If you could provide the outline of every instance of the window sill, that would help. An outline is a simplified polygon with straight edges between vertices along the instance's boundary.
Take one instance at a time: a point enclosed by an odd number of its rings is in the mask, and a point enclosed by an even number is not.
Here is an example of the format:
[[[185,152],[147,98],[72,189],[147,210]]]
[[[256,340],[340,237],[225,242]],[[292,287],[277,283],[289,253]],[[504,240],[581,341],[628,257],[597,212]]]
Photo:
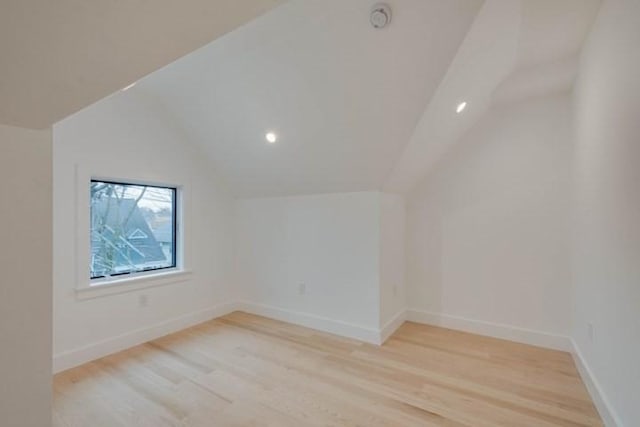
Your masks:
[[[97,281],[85,287],[80,287],[75,289],[76,297],[79,300],[86,300],[111,295],[125,293],[147,288],[167,285],[184,282],[188,280],[192,273],[191,271],[183,270],[173,270],[168,272],[148,274],[131,277]]]

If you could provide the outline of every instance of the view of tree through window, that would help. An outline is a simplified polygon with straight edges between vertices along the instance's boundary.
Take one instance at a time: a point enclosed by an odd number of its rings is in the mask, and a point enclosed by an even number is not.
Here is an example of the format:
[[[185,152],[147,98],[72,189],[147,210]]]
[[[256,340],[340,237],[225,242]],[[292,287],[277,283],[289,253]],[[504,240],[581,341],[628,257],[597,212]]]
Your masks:
[[[91,253],[90,270],[92,279],[111,276],[176,267],[176,188],[110,182],[91,180]]]

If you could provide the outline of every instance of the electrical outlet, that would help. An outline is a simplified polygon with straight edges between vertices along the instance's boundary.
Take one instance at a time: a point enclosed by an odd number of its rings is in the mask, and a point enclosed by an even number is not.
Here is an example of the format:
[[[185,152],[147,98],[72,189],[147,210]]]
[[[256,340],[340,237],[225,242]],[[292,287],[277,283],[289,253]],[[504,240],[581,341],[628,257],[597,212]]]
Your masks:
[[[587,333],[589,341],[592,342],[594,341],[594,327],[592,323],[588,321],[587,326]]]
[[[147,307],[148,305],[148,297],[146,294],[142,294],[138,296],[138,306],[141,307]]]
[[[298,286],[298,293],[301,295],[305,295],[306,293],[306,284],[304,283],[300,283]]]

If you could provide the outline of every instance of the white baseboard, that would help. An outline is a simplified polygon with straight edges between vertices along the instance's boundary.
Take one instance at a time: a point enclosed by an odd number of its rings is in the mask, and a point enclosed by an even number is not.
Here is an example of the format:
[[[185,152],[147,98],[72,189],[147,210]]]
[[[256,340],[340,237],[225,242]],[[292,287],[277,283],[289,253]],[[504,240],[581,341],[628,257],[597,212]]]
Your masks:
[[[570,352],[572,348],[569,337],[558,335],[502,324],[476,320],[460,317],[414,309],[409,309],[407,312],[407,320],[415,322],[448,328],[481,335],[493,337],[546,348]]]
[[[608,427],[622,427],[623,425],[606,395],[586,361],[576,342],[571,339],[572,349],[572,353],[576,367],[604,423]]]
[[[298,312],[280,308],[246,301],[241,301],[237,306],[238,310],[257,315],[277,320],[283,321],[329,333],[355,339],[369,343],[376,344],[380,344],[380,330],[365,327],[331,319],[324,317],[306,313]]]
[[[109,355],[181,330],[189,327],[230,313],[239,310],[258,315],[295,324],[330,333],[378,345],[388,338],[405,320],[405,311],[399,313],[380,330],[365,327],[306,313],[292,311],[270,306],[243,301],[245,302],[223,304],[168,320],[152,326],[139,329],[114,337],[93,343],[74,349],[55,354],[53,358],[53,373],[57,373]]]
[[[379,343],[382,345],[407,319],[407,310],[403,309],[390,319],[382,328],[380,332],[380,338]]]
[[[237,305],[233,303],[226,303],[196,312],[183,315],[149,327],[139,329],[111,338],[93,343],[71,350],[55,354],[53,358],[53,373],[57,373],[132,347],[207,321],[227,314],[237,310]]]

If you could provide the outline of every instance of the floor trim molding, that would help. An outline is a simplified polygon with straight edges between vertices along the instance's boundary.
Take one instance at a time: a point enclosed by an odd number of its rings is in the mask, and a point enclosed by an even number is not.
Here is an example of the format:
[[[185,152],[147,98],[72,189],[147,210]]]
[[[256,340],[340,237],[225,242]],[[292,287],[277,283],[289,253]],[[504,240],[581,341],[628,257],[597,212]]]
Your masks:
[[[407,309],[403,309],[395,315],[381,328],[380,333],[379,344],[382,345],[396,331],[407,319]]]
[[[230,313],[237,310],[237,305],[233,303],[225,303],[167,320],[152,326],[142,328],[74,349],[55,354],[53,358],[53,374],[57,373],[132,347],[184,329]]]
[[[381,341],[380,338],[380,330],[365,327],[349,323],[307,313],[289,310],[267,305],[244,301],[237,303],[237,309],[248,313],[287,322],[317,330],[355,339],[369,343],[379,345]]]
[[[407,320],[415,322],[448,328],[517,342],[551,349],[564,351],[568,352],[572,351],[571,341],[569,337],[542,332],[508,325],[489,322],[415,309],[407,309]]]
[[[571,339],[573,359],[580,375],[606,427],[622,427],[623,425],[593,372],[587,363],[575,340]]]
[[[371,328],[312,314],[246,301],[227,303],[196,312],[183,315],[152,326],[135,330],[127,333],[54,355],[53,360],[53,372],[57,373],[105,356],[218,317],[237,311],[241,311],[295,324],[313,329],[346,337],[377,345],[381,345],[406,321],[428,324],[553,349],[571,352],[578,355],[577,360],[583,360],[570,338],[511,326],[412,309],[402,310],[394,315],[388,322],[379,329]],[[588,374],[584,375],[592,384],[598,384],[591,380],[589,369],[582,369]]]

